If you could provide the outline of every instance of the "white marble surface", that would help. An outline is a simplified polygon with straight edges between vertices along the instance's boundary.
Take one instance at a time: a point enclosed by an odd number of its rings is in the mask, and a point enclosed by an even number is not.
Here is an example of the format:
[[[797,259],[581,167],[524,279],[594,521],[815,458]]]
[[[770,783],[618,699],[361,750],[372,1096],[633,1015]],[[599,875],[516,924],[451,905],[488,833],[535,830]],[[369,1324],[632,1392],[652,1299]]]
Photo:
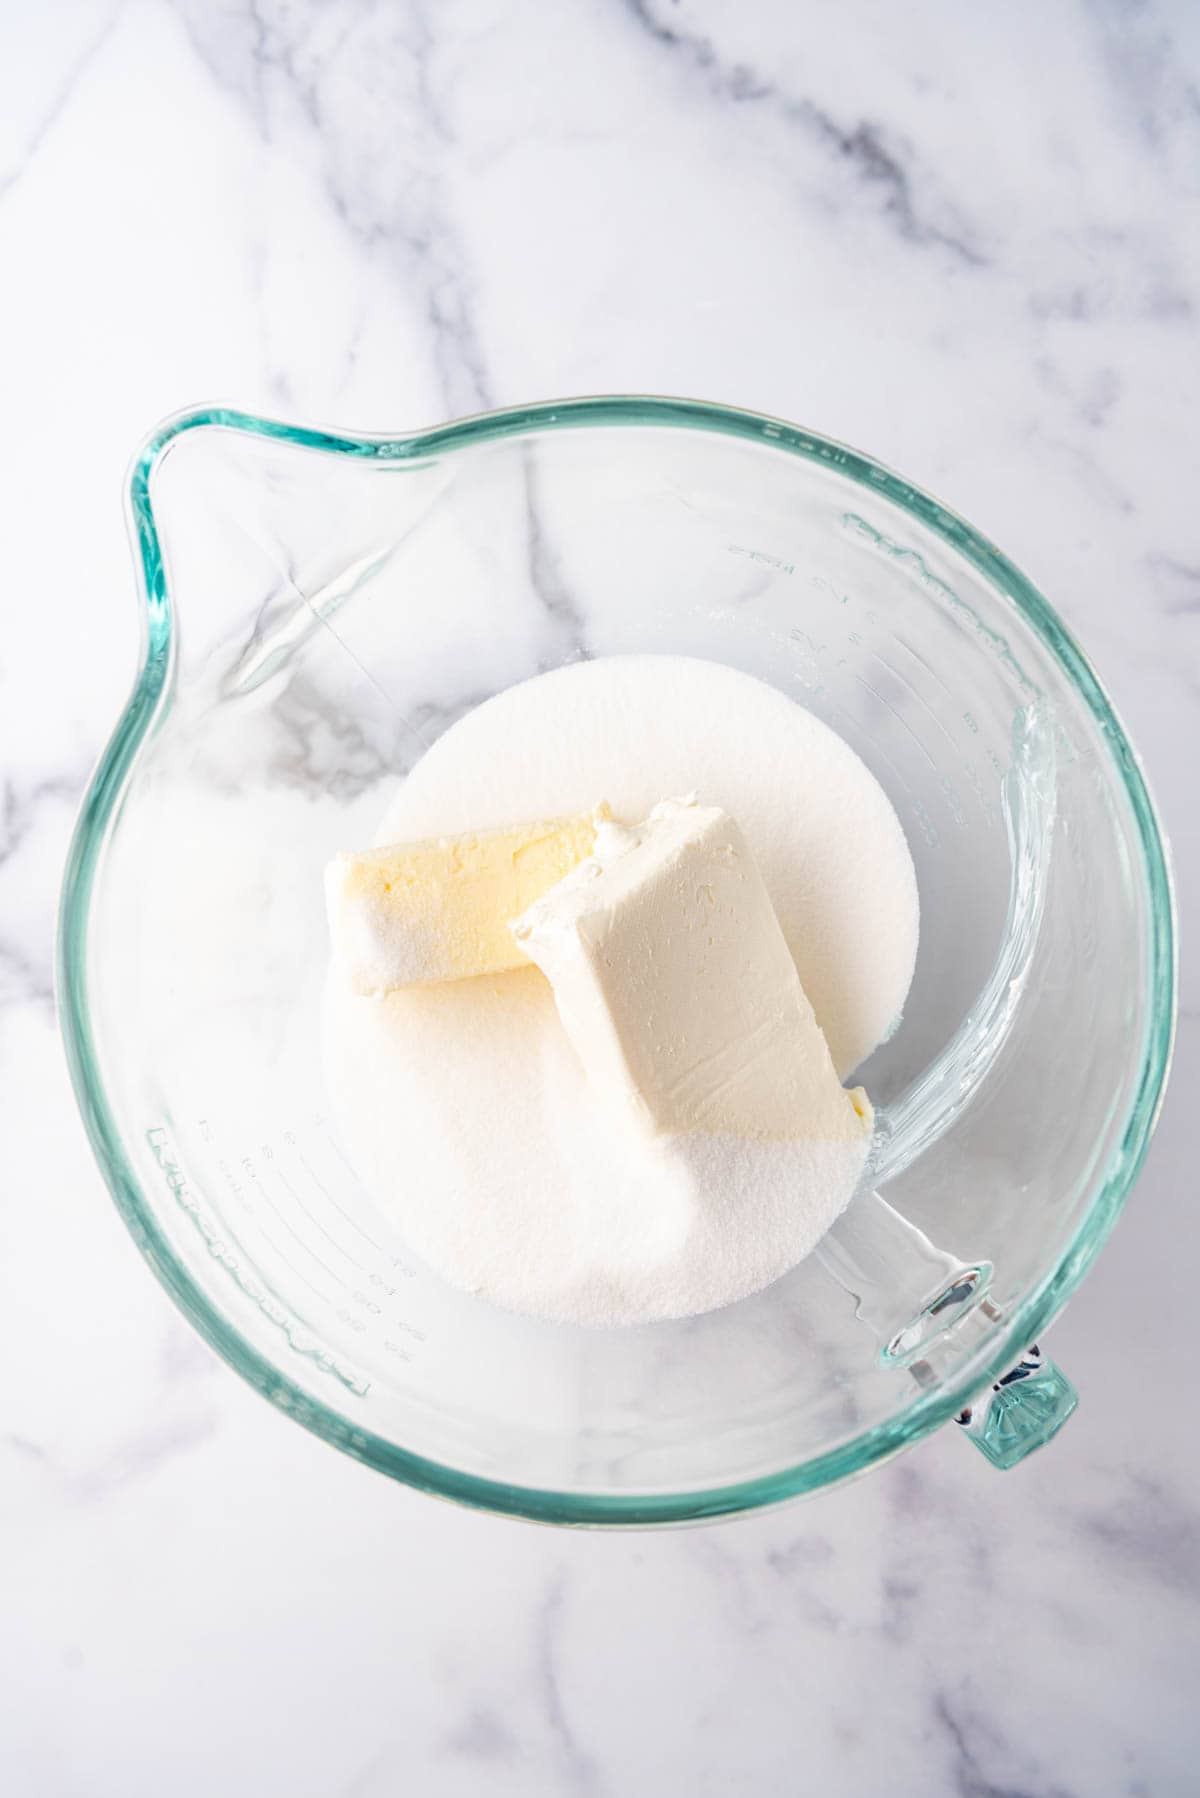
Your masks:
[[[1080,1412],[1054,1447],[1002,1478],[949,1433],[853,1488],[733,1526],[657,1536],[571,1536],[461,1513],[406,1492],[344,1460],[266,1407],[193,1337],[145,1270],[102,1189],[67,1090],[51,1003],[51,926],[61,860],[79,791],[127,689],[137,636],[118,494],[126,453],[163,412],[210,397],[351,427],[404,428],[486,405],[581,391],[649,389],[721,398],[787,415],[871,450],[951,501],[1008,549],[1062,608],[1098,661],[1145,757],[1175,843],[1185,936],[1200,879],[1194,768],[1200,735],[1200,12],[1186,2],[811,7],[709,0],[377,0],[58,0],[42,9],[0,0],[0,469],[5,567],[0,725],[0,1789],[16,1798],[284,1793],[296,1798],[529,1793],[960,1794],[967,1798],[1162,1798],[1199,1789],[1200,1467],[1193,1388],[1200,988],[1187,957],[1175,1084],[1145,1173],[1119,1232],[1053,1339],[1083,1393]]]

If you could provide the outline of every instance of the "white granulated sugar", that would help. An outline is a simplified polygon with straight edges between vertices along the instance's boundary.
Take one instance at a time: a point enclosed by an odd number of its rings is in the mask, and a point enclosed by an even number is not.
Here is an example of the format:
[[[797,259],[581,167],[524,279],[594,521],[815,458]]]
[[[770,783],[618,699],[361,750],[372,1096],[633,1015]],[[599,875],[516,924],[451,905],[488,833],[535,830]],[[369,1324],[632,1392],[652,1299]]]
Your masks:
[[[555,1320],[593,1324],[635,1323],[696,1313],[746,1297],[808,1255],[849,1199],[862,1172],[865,1143],[759,1142],[695,1134],[659,1139],[620,1128],[589,1091],[542,974],[534,969],[364,999],[331,979],[326,1019],[332,1093],[360,1172],[410,1248],[451,1283],[508,1308]],[[702,660],[639,655],[575,664],[508,690],[467,716],[438,741],[400,789],[376,838],[381,844],[575,814],[606,799],[618,820],[639,821],[665,796],[694,792],[739,821],[842,1078],[884,1037],[903,1006],[916,958],[918,910],[914,870],[898,819],[874,778],[841,738],[782,694],[746,675]]]

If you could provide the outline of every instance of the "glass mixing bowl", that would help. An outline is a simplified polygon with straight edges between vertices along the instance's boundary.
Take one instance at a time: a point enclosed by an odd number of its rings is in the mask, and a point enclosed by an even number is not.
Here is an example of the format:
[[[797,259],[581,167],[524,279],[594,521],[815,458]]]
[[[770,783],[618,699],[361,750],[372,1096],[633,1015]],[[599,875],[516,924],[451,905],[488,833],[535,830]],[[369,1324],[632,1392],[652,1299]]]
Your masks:
[[[128,495],[145,626],[137,686],[86,795],[66,872],[60,925],[60,1011],[74,1083],[100,1164],[138,1245],[182,1310],[225,1358],[273,1402],[343,1450],[416,1487],[498,1511],[575,1524],[674,1522],[748,1510],[856,1474],[956,1417],[1000,1466],[1048,1437],[1075,1404],[1069,1381],[1028,1347],[1060,1308],[1106,1239],[1146,1150],[1167,1074],[1175,1014],[1172,898],[1164,846],[1136,758],[1091,667],[1045,601],[996,549],[941,505],[861,455],[787,424],[709,404],[596,398],[497,413],[394,439],[341,436],[212,408],[180,415],[156,431],[134,462]],[[687,1321],[603,1332],[526,1321],[449,1289],[411,1258],[364,1192],[326,1105],[318,1024],[327,952],[321,870],[335,849],[371,837],[393,785],[454,719],[507,685],[574,658],[626,652],[695,654],[754,673],[813,709],[854,746],[889,792],[911,841],[923,902],[920,957],[901,1029],[859,1072],[880,1114],[870,1181],[814,1256],[756,1298]]]

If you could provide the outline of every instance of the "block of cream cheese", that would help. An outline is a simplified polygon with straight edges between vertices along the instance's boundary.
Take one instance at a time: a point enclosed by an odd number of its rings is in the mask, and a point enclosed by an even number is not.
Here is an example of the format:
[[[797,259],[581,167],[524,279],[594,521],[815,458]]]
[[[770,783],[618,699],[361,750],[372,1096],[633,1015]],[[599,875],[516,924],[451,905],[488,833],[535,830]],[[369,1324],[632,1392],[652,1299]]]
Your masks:
[[[514,919],[593,851],[598,825],[610,815],[602,804],[591,814],[338,855],[326,868],[326,901],[336,964],[350,984],[362,994],[375,993],[405,986],[456,980],[529,965],[509,926]]]
[[[526,911],[511,927],[515,941],[550,979],[560,1017],[588,1076],[600,1091],[663,1133],[703,1132],[773,1140],[859,1141],[871,1132],[872,1111],[864,1093],[843,1090],[755,862],[736,823],[723,810],[689,801],[665,801],[637,828],[601,823],[594,851]]]

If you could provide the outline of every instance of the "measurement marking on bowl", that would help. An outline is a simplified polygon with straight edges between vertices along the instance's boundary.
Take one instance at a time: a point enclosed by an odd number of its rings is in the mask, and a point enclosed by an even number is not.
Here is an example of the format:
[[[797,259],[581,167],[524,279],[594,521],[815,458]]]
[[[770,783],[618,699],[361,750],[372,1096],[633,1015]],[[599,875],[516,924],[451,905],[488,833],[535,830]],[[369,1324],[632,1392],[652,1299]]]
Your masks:
[[[941,717],[930,704],[928,700],[894,664],[886,660],[875,650],[868,653],[883,669],[888,677],[898,683],[911,697],[914,703],[927,718],[936,730],[940,732],[952,749],[959,752],[960,744]],[[973,729],[978,729],[968,714],[964,714]],[[891,709],[900,720],[900,714]],[[931,756],[931,765],[935,765]]]
[[[227,1271],[245,1295],[272,1325],[282,1332],[292,1350],[337,1380],[358,1397],[365,1397],[372,1384],[359,1370],[330,1351],[311,1330],[280,1301],[259,1276],[247,1269],[229,1247],[224,1234],[189,1186],[167,1127],[159,1125],[145,1128],[144,1137],[173,1197],[196,1228],[213,1259]]]
[[[393,1271],[405,1278],[416,1278],[416,1269],[385,1246],[373,1242],[372,1246],[377,1247],[380,1253],[385,1255]],[[357,1187],[362,1185],[357,1173],[349,1161],[337,1140],[326,1130],[325,1141],[354,1181]],[[319,1116],[313,1119],[315,1126],[322,1127],[325,1121]]]
[[[329,1263],[287,1223],[252,1156],[239,1157],[239,1165],[272,1211],[296,1237],[310,1257],[337,1284],[334,1296],[316,1293],[342,1323],[360,1335],[368,1328],[377,1341],[377,1330],[384,1329],[410,1338],[414,1344],[425,1344],[428,1335],[396,1309],[404,1302],[402,1292],[376,1269],[364,1265],[327,1228],[280,1163],[282,1150],[290,1150],[311,1180],[314,1191],[326,1197],[339,1213],[389,1265],[389,1269],[400,1281],[416,1278],[416,1270],[365,1234],[350,1215],[343,1210],[300,1149],[295,1129],[288,1127],[278,1131],[273,1139],[259,1141],[257,1158],[268,1165],[293,1202],[297,1213],[323,1235],[360,1277],[359,1285],[351,1285],[353,1274],[344,1274]],[[250,1208],[248,1213],[281,1263],[311,1286],[267,1230],[263,1216]],[[410,1352],[394,1342],[389,1352],[410,1360]],[[221,1162],[232,1188],[238,1189],[237,1175]],[[321,1128],[325,1120],[321,1114],[314,1114],[314,1123]],[[331,1149],[337,1147],[327,1134],[324,1139]],[[344,1155],[338,1156],[352,1174]]]
[[[891,755],[877,741],[872,747],[872,753],[875,760],[890,770],[895,779],[895,792],[905,792],[927,845],[932,848],[938,846],[940,839],[938,833],[921,801],[912,791],[906,778]]]
[[[332,1273],[297,1232],[280,1210],[263,1184],[248,1157],[243,1157],[241,1166],[281,1225],[323,1272]],[[336,1296],[325,1292],[315,1285],[264,1229],[264,1236],[283,1265],[300,1280],[325,1304],[331,1306],[336,1303]],[[261,1230],[263,1228],[261,1214],[251,1213]],[[232,1183],[231,1176],[226,1177]]]
[[[284,1131],[283,1141],[289,1145],[316,1187],[343,1218],[371,1247],[380,1252],[384,1252],[381,1244],[365,1230],[339,1202],[319,1176],[300,1148],[293,1132]],[[330,1146],[336,1148],[333,1139],[329,1137]]]
[[[1040,691],[1017,659],[1007,638],[1000,632],[987,625],[971,605],[958,594],[952,586],[931,570],[921,554],[880,532],[858,513],[846,512],[841,519],[842,527],[850,533],[860,537],[911,573],[921,586],[945,599],[958,617],[969,621],[969,626],[995,657],[1009,668],[1024,692],[1036,696]]]
[[[932,664],[902,635],[897,631],[892,633],[892,640],[897,648],[901,649],[928,675],[943,695],[947,690],[943,681]]]
[[[889,677],[910,694],[914,703],[953,750],[959,750],[961,746],[958,738],[938,711],[932,706],[927,698],[899,668],[873,651],[874,658],[884,669]]]
[[[228,1163],[218,1160],[218,1169],[228,1188],[244,1208],[246,1217],[263,1235],[263,1239],[282,1266],[295,1275],[323,1305],[336,1304],[332,1296],[313,1284],[302,1268],[297,1266],[268,1229],[264,1220],[263,1210],[254,1205],[254,1201],[234,1172]],[[295,1235],[287,1219],[271,1201],[260,1179],[255,1178],[254,1174],[245,1177],[254,1180],[254,1184],[272,1212],[276,1215],[285,1230],[290,1230],[291,1235]],[[307,1243],[298,1234],[295,1239],[322,1271],[336,1278],[332,1268],[327,1268],[318,1255],[314,1255]]]
[[[729,553],[769,567],[778,572],[790,575],[795,574],[795,565],[782,559],[752,548],[731,543],[726,546]]]
[[[912,800],[912,810],[927,846],[932,849],[938,847],[940,842],[939,834],[924,804],[913,795]]]
[[[276,1163],[276,1174],[295,1202],[301,1213],[356,1270],[365,1275],[369,1273],[369,1269],[338,1241],[319,1219],[304,1203],[296,1187]]]
[[[909,736],[932,768],[936,771],[936,764],[928,749],[908,723],[872,685],[864,676],[855,673],[854,677],[879,704],[892,715]]]
[[[278,1262],[312,1291],[337,1320],[358,1335],[374,1332],[376,1326],[410,1336],[416,1344],[427,1341],[425,1333],[396,1314],[385,1301],[399,1298],[398,1289],[389,1285],[376,1270],[367,1269],[344,1248],[305,1204],[298,1190],[282,1169],[272,1142],[261,1142],[258,1155],[270,1165],[302,1217],[318,1229],[360,1275],[382,1295],[382,1303],[360,1287],[353,1287],[306,1242],[284,1215],[260,1172],[253,1166],[251,1157],[243,1157],[240,1164],[269,1208],[310,1257],[335,1282],[335,1292],[327,1293],[318,1288],[284,1251],[264,1225],[263,1214],[249,1211]],[[226,1162],[219,1163],[231,1187],[237,1188],[238,1180]],[[281,1140],[295,1150],[294,1132],[284,1130]],[[390,1350],[410,1361],[412,1354],[396,1345]],[[314,1175],[314,1184],[322,1191],[327,1190]]]
[[[966,821],[966,816],[956,786],[949,775],[943,775],[940,780],[940,786],[949,807],[954,824],[959,828],[964,828]]]
[[[850,602],[850,596],[839,592],[827,579],[820,575],[813,575],[810,583],[818,589],[827,593],[838,603],[843,606],[847,606]],[[851,641],[857,640],[852,636]]]

